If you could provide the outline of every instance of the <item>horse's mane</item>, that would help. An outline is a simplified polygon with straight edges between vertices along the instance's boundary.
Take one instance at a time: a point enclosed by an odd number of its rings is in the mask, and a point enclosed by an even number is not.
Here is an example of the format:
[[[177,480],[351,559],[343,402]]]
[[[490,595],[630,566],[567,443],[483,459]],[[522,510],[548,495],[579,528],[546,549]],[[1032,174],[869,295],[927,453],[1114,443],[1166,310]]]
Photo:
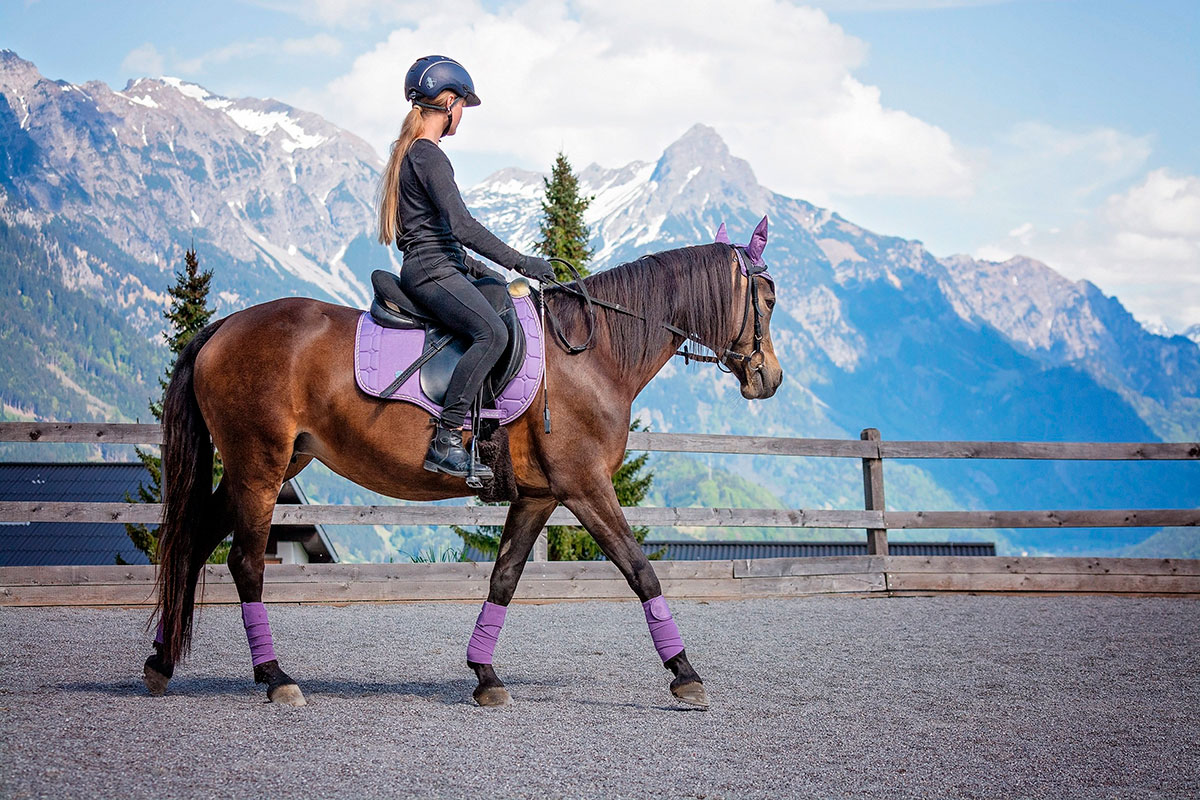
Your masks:
[[[614,358],[622,372],[636,369],[659,353],[675,336],[658,323],[671,322],[692,333],[708,346],[725,346],[731,334],[733,316],[732,303],[733,294],[728,245],[710,244],[666,251],[648,255],[587,277],[584,281],[590,294],[596,298],[621,304],[648,321],[596,307],[597,337],[606,329]],[[546,294],[548,304],[572,342],[582,341],[586,328],[583,300],[559,291],[551,291]]]

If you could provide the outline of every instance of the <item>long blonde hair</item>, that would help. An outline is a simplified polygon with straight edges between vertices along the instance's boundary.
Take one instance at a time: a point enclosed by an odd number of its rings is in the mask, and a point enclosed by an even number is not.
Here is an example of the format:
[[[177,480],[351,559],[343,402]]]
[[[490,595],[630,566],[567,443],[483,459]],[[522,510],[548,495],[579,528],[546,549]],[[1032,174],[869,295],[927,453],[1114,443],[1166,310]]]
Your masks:
[[[399,181],[402,162],[410,147],[421,135],[425,115],[445,113],[438,110],[419,107],[414,105],[403,121],[400,132],[391,147],[390,156],[382,175],[378,191],[378,240],[381,244],[392,245],[399,235]],[[458,94],[447,88],[429,103],[443,108]]]

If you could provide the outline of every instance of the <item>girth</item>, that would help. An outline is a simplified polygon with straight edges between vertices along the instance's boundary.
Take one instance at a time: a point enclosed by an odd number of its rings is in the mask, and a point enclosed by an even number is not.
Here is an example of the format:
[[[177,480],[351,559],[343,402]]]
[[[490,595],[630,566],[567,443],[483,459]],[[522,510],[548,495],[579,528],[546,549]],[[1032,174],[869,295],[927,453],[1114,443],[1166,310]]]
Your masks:
[[[425,330],[425,342],[421,356],[399,375],[381,396],[389,397],[419,368],[422,393],[436,404],[444,405],[447,386],[456,366],[470,344],[470,340],[446,328],[404,293],[397,275],[386,270],[374,270],[371,277],[374,295],[370,310],[372,318],[383,327]],[[519,371],[526,355],[525,336],[506,285],[495,278],[485,277],[472,281],[500,316],[508,332],[508,344],[485,381],[482,389],[484,405],[491,405],[507,384]]]

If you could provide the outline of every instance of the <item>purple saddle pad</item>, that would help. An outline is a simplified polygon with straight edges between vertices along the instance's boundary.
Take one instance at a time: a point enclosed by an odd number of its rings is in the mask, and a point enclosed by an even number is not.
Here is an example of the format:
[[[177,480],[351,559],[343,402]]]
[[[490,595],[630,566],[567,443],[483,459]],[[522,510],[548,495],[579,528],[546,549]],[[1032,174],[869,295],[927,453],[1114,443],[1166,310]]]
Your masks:
[[[425,340],[425,331],[385,328],[377,324],[367,311],[360,316],[356,331],[354,366],[357,384],[367,394],[377,397],[421,355]],[[518,373],[503,389],[491,407],[484,407],[481,418],[498,420],[502,424],[507,424],[522,415],[532,402],[542,378],[544,363],[544,342],[535,306],[531,296],[513,298],[519,322],[526,338],[526,355]],[[388,399],[406,401],[418,405],[437,417],[443,408],[424,394],[420,385],[420,371],[416,370]]]

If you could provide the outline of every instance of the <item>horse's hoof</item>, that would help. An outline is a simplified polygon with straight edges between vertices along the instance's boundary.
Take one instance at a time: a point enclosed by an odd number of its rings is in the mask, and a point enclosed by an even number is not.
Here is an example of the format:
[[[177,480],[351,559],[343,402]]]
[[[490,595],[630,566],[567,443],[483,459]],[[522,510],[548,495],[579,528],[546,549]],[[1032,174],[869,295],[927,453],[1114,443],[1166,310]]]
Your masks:
[[[676,698],[685,703],[704,709],[709,709],[709,702],[706,691],[702,683],[695,681],[671,688],[671,692]]]
[[[143,679],[146,687],[152,696],[161,696],[165,694],[170,678],[157,670],[147,662],[144,667]]]
[[[302,693],[297,684],[291,683],[277,686],[268,690],[268,695],[269,701],[273,703],[295,707],[301,707],[306,705],[306,701]]]
[[[474,691],[473,696],[478,705],[485,707],[501,707],[511,705],[513,701],[511,696],[505,688],[501,686],[494,686],[490,687],[479,687]]]

